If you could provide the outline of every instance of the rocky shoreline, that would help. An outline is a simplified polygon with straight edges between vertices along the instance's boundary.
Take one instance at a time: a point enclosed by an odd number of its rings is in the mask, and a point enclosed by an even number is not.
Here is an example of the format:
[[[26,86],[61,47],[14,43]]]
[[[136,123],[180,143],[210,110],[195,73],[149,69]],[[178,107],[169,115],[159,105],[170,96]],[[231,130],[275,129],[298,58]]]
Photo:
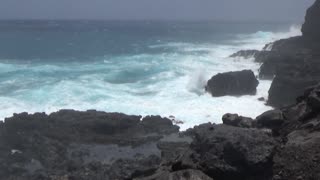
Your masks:
[[[0,179],[42,179],[54,180],[85,179],[141,179],[145,180],[180,179],[193,180],[200,179],[231,180],[235,179],[252,180],[260,179],[264,180],[311,180],[320,179],[320,85],[307,89],[303,96],[299,97],[297,103],[292,106],[266,112],[254,119],[239,116],[235,114],[226,114],[223,118],[223,124],[213,124],[209,123],[200,125],[183,132],[179,132],[179,127],[172,124],[171,120],[157,116],[152,116],[143,118],[139,116],[129,116],[122,114],[93,111],[79,112],[71,110],[64,110],[48,115],[43,113],[29,114],[25,113],[17,114],[0,124]]]
[[[302,36],[293,37],[288,39],[283,39],[266,45],[261,51],[255,50],[242,50],[230,56],[231,57],[241,56],[245,58],[254,57],[256,62],[262,63],[259,72],[259,78],[273,80],[269,93],[268,104],[277,108],[290,105],[295,103],[295,99],[303,93],[305,89],[320,82],[320,25],[320,1],[318,0],[306,11],[305,22],[302,27]]]
[[[90,110],[83,112],[71,110],[62,110],[48,115],[44,113],[30,114],[26,113],[16,114],[0,123],[0,179],[7,180],[33,179],[37,180],[84,180],[88,179],[99,180],[124,180],[128,179],[143,180],[165,180],[169,179],[194,180],[314,180],[320,179],[320,83],[320,68],[319,63],[320,53],[320,0],[317,0],[313,6],[308,10],[305,23],[302,28],[303,36],[278,41],[273,43],[271,50],[258,51],[254,50],[237,52],[234,56],[255,57],[257,62],[262,62],[259,78],[274,79],[269,92],[268,103],[278,109],[265,112],[254,119],[234,114],[227,114],[222,117],[223,124],[215,124],[209,123],[200,125],[183,132],[179,132],[179,127],[173,124],[172,120],[158,116],[130,116],[119,113],[109,113]],[[213,94],[214,89],[231,80],[231,84],[226,86],[222,85],[222,92],[230,91],[232,95],[254,94],[257,82],[254,76],[249,89],[243,87],[241,93],[231,91],[243,84],[235,78],[242,77],[235,72],[218,75],[223,80],[218,80],[214,77],[207,88]],[[249,71],[244,71],[251,77],[253,73]]]

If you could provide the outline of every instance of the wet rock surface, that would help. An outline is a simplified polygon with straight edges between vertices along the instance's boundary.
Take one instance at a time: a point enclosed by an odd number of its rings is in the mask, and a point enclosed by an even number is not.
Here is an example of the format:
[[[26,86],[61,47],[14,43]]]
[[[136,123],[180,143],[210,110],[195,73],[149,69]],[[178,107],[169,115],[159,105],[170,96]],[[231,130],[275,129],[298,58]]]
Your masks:
[[[218,74],[214,76],[207,82],[206,91],[210,93],[212,96],[216,97],[230,95],[236,96],[247,95],[255,95],[256,93],[256,89],[259,83],[254,74],[251,70],[242,70],[244,71],[239,71],[223,73]]]
[[[235,57],[250,58],[255,57],[259,52],[260,54],[260,51],[258,50],[241,50],[229,56],[231,57]]]

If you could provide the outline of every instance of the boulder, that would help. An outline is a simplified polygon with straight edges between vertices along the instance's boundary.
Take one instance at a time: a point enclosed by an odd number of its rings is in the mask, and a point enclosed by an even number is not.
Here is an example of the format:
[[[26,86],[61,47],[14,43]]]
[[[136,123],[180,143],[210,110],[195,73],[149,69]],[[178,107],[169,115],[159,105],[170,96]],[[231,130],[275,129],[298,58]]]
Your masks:
[[[259,83],[254,74],[251,70],[245,70],[241,71],[223,73],[220,73],[214,76],[207,82],[206,91],[210,93],[214,97],[230,95],[236,96],[247,95],[255,95],[256,93],[256,89]]]
[[[320,1],[318,0],[316,0],[314,4],[308,9],[305,17],[305,21],[302,27],[302,30],[303,36],[309,39],[315,40],[319,40],[320,42],[320,20],[319,22],[320,16]]]
[[[230,113],[226,114],[222,117],[223,124],[232,126],[239,127],[249,128],[253,127],[253,119],[246,117],[239,116],[238,114],[228,114]]]
[[[184,156],[185,160],[178,159],[178,162],[186,162],[183,164],[191,164],[189,162],[197,162],[197,168],[202,170],[206,174],[215,179],[233,180],[234,179],[258,179],[265,180],[269,179],[272,174],[272,158],[276,144],[271,135],[267,132],[257,129],[242,128],[224,125],[203,124],[190,130],[189,133],[193,135],[194,139],[191,144],[191,148],[194,153],[191,153],[188,157]]]
[[[279,128],[284,122],[284,117],[282,111],[278,110],[271,110],[262,114],[256,118],[257,126],[261,128],[271,128],[269,129]]]

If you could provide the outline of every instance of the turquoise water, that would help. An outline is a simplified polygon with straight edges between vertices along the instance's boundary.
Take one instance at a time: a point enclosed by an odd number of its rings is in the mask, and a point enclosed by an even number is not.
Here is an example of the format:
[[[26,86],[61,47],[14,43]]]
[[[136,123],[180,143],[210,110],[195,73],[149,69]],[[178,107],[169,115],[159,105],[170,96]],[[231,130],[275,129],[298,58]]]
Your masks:
[[[79,110],[96,109],[111,112],[121,112],[129,114],[173,116],[186,123],[180,126],[184,129],[205,122],[220,122],[223,114],[229,112],[253,117],[270,108],[256,99],[260,97],[266,97],[271,81],[260,81],[257,96],[229,97],[213,98],[203,91],[204,84],[211,76],[217,73],[234,70],[251,69],[257,73],[259,65],[251,59],[232,59],[227,56],[240,49],[261,49],[265,44],[281,38],[284,38],[300,34],[299,28],[288,24],[231,23],[205,22],[108,22],[96,21],[92,22],[80,21],[0,21],[0,119],[10,116],[14,113],[23,112],[45,112],[49,113],[61,109],[75,109]]]

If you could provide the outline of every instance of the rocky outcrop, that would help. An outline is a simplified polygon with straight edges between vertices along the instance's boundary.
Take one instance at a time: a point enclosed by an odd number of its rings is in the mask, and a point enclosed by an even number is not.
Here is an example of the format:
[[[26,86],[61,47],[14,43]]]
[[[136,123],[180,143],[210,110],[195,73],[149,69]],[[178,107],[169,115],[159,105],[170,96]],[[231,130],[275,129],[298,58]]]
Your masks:
[[[270,178],[270,174],[272,167],[272,155],[275,143],[271,135],[266,132],[256,129],[240,128],[231,126],[221,125],[204,124],[188,131],[193,135],[194,139],[191,145],[191,148],[193,152],[189,157],[184,157],[177,162],[183,162],[185,158],[190,158],[197,162],[198,168],[215,179],[223,179],[227,180],[232,179],[266,179]],[[259,147],[255,145],[259,143]]]
[[[176,153],[180,148],[183,149],[190,140],[184,140],[179,137],[178,132],[179,128],[173,125],[169,119],[164,119],[156,116],[143,118],[139,116],[128,116],[123,114],[113,113],[107,113],[95,111],[80,112],[68,110],[64,110],[50,115],[39,113],[32,115],[25,113],[15,115],[11,118],[6,119],[5,122],[0,124],[0,179],[114,179],[130,179],[132,175],[137,175],[142,172],[150,172],[154,171],[159,167],[162,149],[168,154],[164,157],[170,159],[171,153]],[[170,138],[165,138],[173,133],[177,135]],[[175,151],[169,149],[174,146]],[[156,146],[161,142],[162,146]]]
[[[223,124],[237,127],[250,128],[254,127],[254,123],[252,118],[251,118],[240,116],[237,114],[232,114],[229,113],[225,114],[222,118]]]
[[[293,106],[282,110],[285,120],[279,131],[281,135],[282,144],[278,149],[273,159],[274,163],[273,169],[274,179],[288,179],[292,180],[305,179],[320,179],[320,168],[319,170],[320,163],[319,159],[320,155],[320,110],[319,112],[320,84],[318,86],[311,88],[305,92],[304,96],[300,97],[298,103]]]
[[[280,127],[284,121],[284,117],[282,111],[278,110],[271,110],[262,114],[256,118],[257,124],[258,127],[263,128],[267,128],[272,129]]]
[[[255,62],[262,63],[268,60],[268,59],[277,58],[278,56],[278,54],[267,50],[261,50],[263,51],[255,50],[241,50],[229,56],[230,57],[234,58],[237,57],[241,57],[246,59],[250,58],[254,58],[255,60]]]
[[[297,97],[301,95],[302,95],[306,88],[307,88],[316,84],[320,81],[320,77],[316,76],[312,77],[308,76],[299,76],[297,77],[293,75],[280,75],[275,77],[269,90],[269,93],[268,104],[274,107],[282,107],[290,105],[295,103]]]
[[[208,176],[201,171],[192,169],[181,170],[179,171],[170,172],[170,170],[164,169],[166,170],[161,169],[155,174],[151,176],[147,177],[140,178],[136,178],[133,180],[214,180]]]
[[[301,95],[305,89],[311,85],[314,85],[318,83],[320,79],[320,30],[319,20],[320,18],[320,1],[318,0],[308,9],[305,22],[302,28],[303,35],[301,36],[284,39],[274,42],[270,51],[265,51],[263,56],[259,58],[257,55],[256,60],[264,63],[260,67],[259,75],[259,79],[274,79],[269,92],[268,104],[277,107],[282,107],[294,103],[296,97]]]
[[[256,89],[259,83],[254,74],[251,70],[245,70],[241,71],[231,72],[225,73],[221,73],[214,76],[207,82],[206,91],[210,93],[214,97],[230,95],[236,96],[247,95],[252,95],[256,94]]]
[[[46,180],[75,179],[114,179],[159,180],[166,179],[205,180],[231,180],[235,179],[244,180],[260,179],[265,180],[278,180],[320,179],[320,85],[308,88],[302,97],[297,98],[297,103],[285,108],[265,112],[254,120],[234,114],[227,114],[223,116],[223,124],[217,124],[208,123],[197,126],[184,132],[178,132],[178,127],[173,125],[169,119],[153,116],[143,118],[139,116],[128,116],[123,114],[92,111],[81,112],[69,110],[64,110],[48,115],[41,113],[30,115],[26,113],[18,114],[6,119],[4,123],[0,123],[0,179],[42,179]]]
[[[318,0],[316,0],[316,1],[313,6],[308,9],[305,18],[305,22],[302,27],[302,30],[303,36],[309,39],[318,40],[320,40],[320,33],[319,35],[320,29],[320,23],[319,19],[320,15],[320,1]]]
[[[261,52],[258,50],[241,50],[237,52],[229,56],[230,57],[234,57],[232,58],[236,57],[249,58],[251,58],[257,56],[255,55]]]

